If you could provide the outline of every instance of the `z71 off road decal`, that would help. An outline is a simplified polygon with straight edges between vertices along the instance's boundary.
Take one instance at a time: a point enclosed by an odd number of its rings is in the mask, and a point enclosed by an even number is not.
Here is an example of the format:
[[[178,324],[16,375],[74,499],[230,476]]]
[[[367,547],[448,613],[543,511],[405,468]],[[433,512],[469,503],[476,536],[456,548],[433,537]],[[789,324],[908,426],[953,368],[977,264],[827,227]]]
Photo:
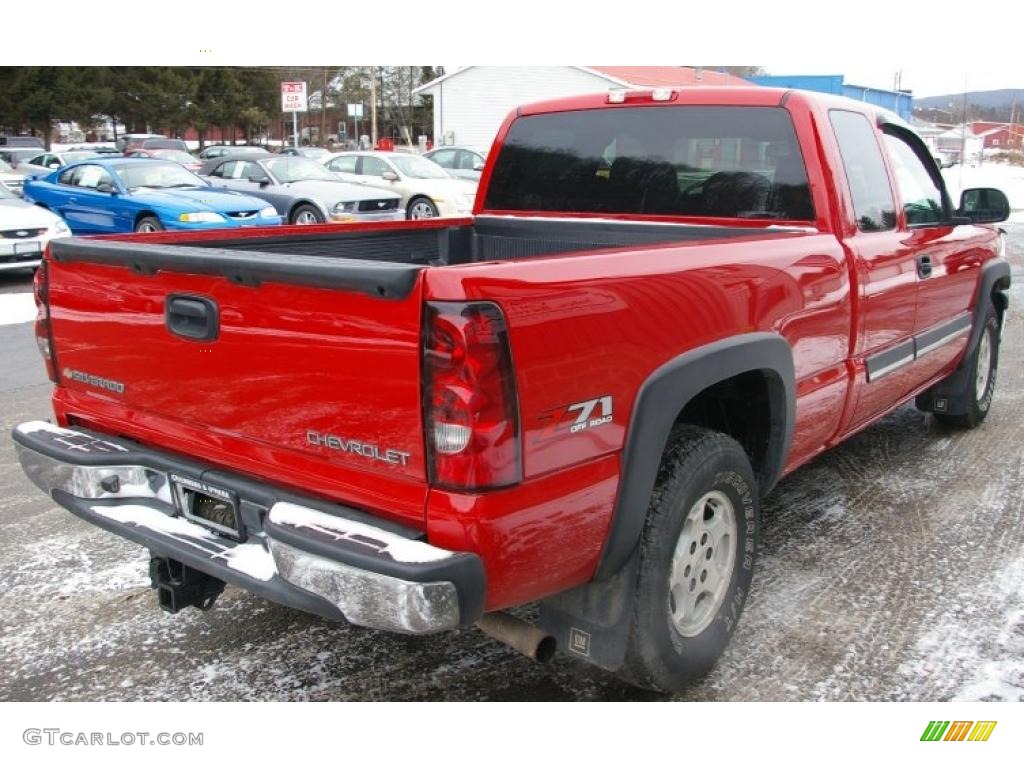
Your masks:
[[[540,415],[537,419],[547,423],[538,441],[566,434],[575,434],[613,422],[613,397],[608,395],[563,406]]]

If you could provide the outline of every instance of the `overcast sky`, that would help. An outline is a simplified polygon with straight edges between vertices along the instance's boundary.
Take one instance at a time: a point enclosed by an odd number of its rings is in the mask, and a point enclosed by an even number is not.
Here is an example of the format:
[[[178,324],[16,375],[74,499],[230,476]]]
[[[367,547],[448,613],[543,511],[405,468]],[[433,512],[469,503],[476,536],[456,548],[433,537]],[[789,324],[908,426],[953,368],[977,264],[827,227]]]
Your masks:
[[[915,96],[921,97],[963,92],[966,86],[969,91],[1024,88],[1024,79],[1020,70],[1014,67],[1000,71],[987,71],[976,69],[965,71],[960,65],[938,64],[902,66],[897,63],[888,66],[866,66],[862,63],[829,65],[818,61],[811,63],[805,60],[798,64],[778,66],[774,65],[764,65],[770,74],[843,74],[847,83],[871,87],[892,89],[896,72],[902,68],[902,88],[913,91]]]

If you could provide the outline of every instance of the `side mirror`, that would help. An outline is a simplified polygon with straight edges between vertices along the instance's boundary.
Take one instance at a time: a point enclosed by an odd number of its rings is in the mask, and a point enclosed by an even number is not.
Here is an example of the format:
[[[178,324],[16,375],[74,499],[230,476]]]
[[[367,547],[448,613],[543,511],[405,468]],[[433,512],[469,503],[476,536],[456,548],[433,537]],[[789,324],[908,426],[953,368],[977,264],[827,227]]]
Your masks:
[[[60,168],[61,166],[59,162],[50,162],[47,167],[54,170]]]
[[[395,172],[391,171],[386,171],[381,174],[381,178],[387,181],[391,182],[395,182],[399,180],[399,176]]]
[[[264,176],[249,176],[248,179],[249,182],[258,184],[262,187],[268,186],[270,182],[268,178]]]
[[[969,220],[974,224],[993,223],[1005,221],[1010,216],[1010,207],[1008,199],[1002,191],[992,188],[973,188],[962,191],[959,208],[955,215]]]
[[[473,171],[478,171],[482,172],[485,166],[485,161],[478,159],[473,161]]]

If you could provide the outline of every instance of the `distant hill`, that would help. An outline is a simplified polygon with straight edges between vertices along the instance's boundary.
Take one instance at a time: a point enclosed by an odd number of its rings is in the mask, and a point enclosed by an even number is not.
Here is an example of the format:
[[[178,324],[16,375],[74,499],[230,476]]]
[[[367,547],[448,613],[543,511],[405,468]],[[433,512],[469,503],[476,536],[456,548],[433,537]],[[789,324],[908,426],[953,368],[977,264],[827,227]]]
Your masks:
[[[1016,100],[1018,110],[1024,109],[1024,89],[1003,89],[999,90],[967,92],[967,99],[968,104],[988,109],[1004,109],[1009,110]],[[956,108],[963,103],[963,93],[955,93],[946,95],[913,99],[913,108],[930,109],[947,109],[951,101]]]

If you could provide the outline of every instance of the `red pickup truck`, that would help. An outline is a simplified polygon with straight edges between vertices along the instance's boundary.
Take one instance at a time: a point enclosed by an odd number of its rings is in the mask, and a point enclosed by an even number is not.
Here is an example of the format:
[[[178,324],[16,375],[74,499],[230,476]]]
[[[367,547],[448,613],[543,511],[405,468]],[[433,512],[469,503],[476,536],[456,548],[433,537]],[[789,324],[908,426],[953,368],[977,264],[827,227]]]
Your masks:
[[[151,574],[162,608],[209,607],[226,582],[287,605],[367,627],[422,634],[475,624],[537,658],[557,647],[648,688],[676,691],[711,667],[737,625],[757,554],[759,500],[786,474],[910,399],[941,422],[973,428],[990,409],[1010,276],[997,223],[1008,215],[1007,198],[995,189],[968,189],[954,209],[926,145],[896,117],[847,100],[765,88],[620,90],[521,107],[507,118],[489,155],[472,219],[78,238],[53,242],[36,279],[38,343],[51,378],[56,425],[36,420],[13,430],[21,463],[34,482],[71,513],[151,549]],[[539,629],[502,611],[539,602]]]

